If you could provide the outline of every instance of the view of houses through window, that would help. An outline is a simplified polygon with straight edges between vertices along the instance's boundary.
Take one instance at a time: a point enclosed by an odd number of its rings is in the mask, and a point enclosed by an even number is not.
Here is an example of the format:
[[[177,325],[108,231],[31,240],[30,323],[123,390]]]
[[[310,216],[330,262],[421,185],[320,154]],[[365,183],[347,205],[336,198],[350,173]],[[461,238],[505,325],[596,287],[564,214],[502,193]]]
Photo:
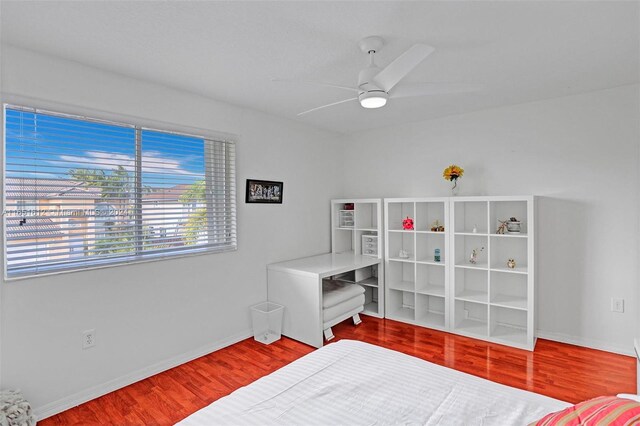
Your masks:
[[[66,116],[19,108],[5,107],[5,226],[6,264],[8,276],[39,273],[57,269],[76,269],[103,263],[130,261],[134,257],[170,255],[196,249],[216,249],[235,248],[235,184],[233,143],[219,141],[119,124]]]

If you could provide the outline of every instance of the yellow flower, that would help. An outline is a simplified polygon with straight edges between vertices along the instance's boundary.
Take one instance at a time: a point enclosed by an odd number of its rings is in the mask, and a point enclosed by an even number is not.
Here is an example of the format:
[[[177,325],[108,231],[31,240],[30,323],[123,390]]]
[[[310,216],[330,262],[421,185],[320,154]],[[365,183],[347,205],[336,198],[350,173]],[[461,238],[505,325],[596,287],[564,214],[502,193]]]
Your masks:
[[[450,181],[455,180],[463,176],[464,171],[465,170],[460,167],[456,165],[450,165],[450,166],[446,168],[443,172],[443,176],[445,180],[449,180]]]

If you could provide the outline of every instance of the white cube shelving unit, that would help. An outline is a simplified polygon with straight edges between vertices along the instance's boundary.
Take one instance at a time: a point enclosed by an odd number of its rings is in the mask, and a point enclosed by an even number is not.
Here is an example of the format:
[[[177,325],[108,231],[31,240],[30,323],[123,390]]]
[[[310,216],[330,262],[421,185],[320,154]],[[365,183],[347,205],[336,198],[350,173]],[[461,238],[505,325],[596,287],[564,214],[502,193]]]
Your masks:
[[[333,253],[345,253],[350,252],[358,255],[369,256],[381,259],[383,243],[382,232],[382,204],[381,199],[336,199],[331,201],[331,237]],[[345,281],[355,282],[365,288],[365,306],[363,314],[379,317],[384,317],[384,272],[383,263],[379,265],[356,270],[352,277],[342,277]],[[353,209],[346,209],[345,205],[353,205]]]
[[[449,219],[449,203],[447,198],[401,198],[399,199],[385,199],[385,257],[386,317],[418,325],[444,330],[448,328],[449,309],[447,305],[448,281],[448,240],[446,232]],[[403,230],[402,221],[407,217],[414,219],[414,230]],[[444,226],[444,231],[431,231],[432,225]],[[440,250],[440,260],[436,260],[435,253],[436,248]],[[401,250],[406,252],[406,257],[400,256]]]
[[[531,196],[484,196],[476,197],[420,198],[385,199],[385,229],[386,311],[389,318],[530,350],[535,347],[535,198]],[[515,233],[496,234],[501,220],[506,220],[514,216],[521,221],[521,232]],[[415,230],[402,230],[402,220],[407,217],[413,218]],[[434,232],[430,229],[436,219],[445,226],[444,232]],[[434,260],[433,254],[437,247],[441,253],[440,263]],[[478,254],[475,264],[469,261],[474,248]],[[508,258],[516,261],[514,269],[507,265]],[[406,251],[407,257],[400,258],[400,250]]]
[[[452,286],[451,331],[472,337],[478,337],[495,342],[530,350],[535,347],[535,205],[533,196],[496,196],[492,197],[451,197],[452,249],[455,255],[451,273]],[[521,223],[521,232],[496,234],[501,221],[508,220],[515,216]],[[482,249],[475,264],[470,262],[471,251]],[[514,269],[507,265],[508,259],[514,259],[516,263]]]

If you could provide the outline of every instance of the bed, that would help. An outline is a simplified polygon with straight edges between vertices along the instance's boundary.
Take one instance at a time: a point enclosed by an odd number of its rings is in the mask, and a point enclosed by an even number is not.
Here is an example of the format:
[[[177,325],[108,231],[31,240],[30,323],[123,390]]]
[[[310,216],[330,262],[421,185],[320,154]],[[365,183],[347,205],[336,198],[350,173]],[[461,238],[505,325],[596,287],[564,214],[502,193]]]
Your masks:
[[[401,424],[440,425],[526,425],[551,412],[563,409],[571,404],[537,394],[513,388],[444,367],[401,353],[359,341],[342,340],[317,350],[196,412],[178,424],[182,426],[220,425],[374,425]]]

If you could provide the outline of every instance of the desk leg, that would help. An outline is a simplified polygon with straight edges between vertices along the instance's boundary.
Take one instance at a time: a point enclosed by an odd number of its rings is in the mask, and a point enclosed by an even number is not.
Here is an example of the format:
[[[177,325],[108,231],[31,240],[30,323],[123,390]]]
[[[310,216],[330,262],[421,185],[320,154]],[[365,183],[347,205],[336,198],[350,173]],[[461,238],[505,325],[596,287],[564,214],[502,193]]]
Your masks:
[[[295,274],[279,271],[268,270],[268,300],[285,306],[283,320],[283,327],[282,334],[286,336],[318,348],[323,346],[322,311],[322,284],[320,279],[316,277]]]

